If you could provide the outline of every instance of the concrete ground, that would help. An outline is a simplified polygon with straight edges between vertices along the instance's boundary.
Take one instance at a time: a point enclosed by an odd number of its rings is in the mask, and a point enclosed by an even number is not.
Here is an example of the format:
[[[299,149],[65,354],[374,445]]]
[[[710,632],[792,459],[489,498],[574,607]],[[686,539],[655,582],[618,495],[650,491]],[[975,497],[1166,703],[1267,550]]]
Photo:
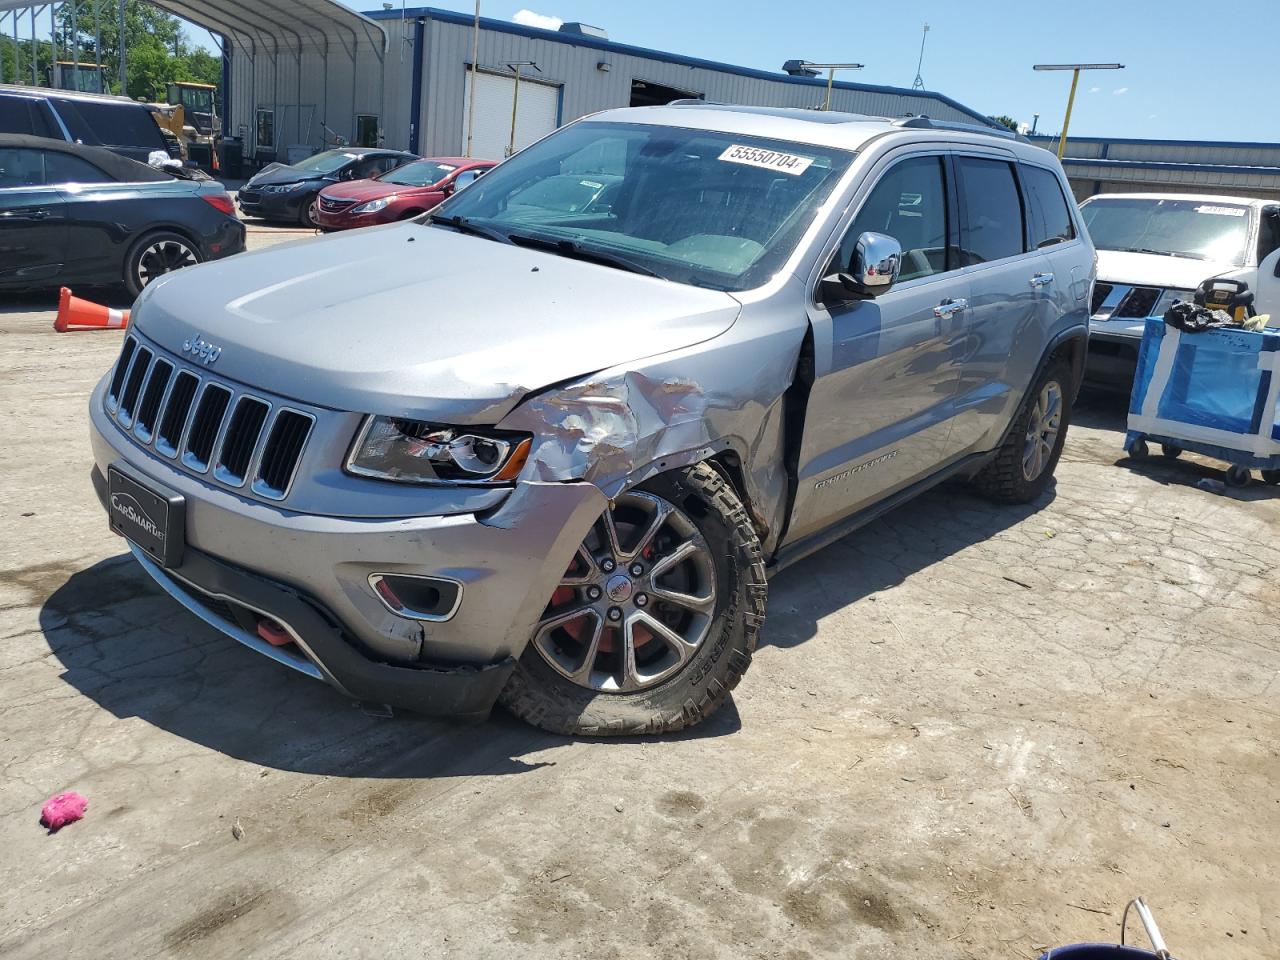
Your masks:
[[[54,335],[48,296],[0,300],[0,765],[0,955],[11,958],[277,957],[608,958],[1032,958],[1046,945],[1116,937],[1125,900],[1147,895],[1178,957],[1229,960],[1280,956],[1280,598],[1280,506],[1269,487],[1218,496],[1194,485],[1217,472],[1203,462],[1130,464],[1121,455],[1123,404],[1086,397],[1050,495],[1028,509],[999,509],[952,488],[931,494],[780,575],[773,583],[762,649],[731,703],[700,729],[665,740],[584,741],[548,736],[498,713],[485,725],[460,727],[407,715],[383,720],[216,634],[164,596],[126,555],[90,491],[85,398],[119,349],[120,333]],[[89,797],[87,818],[50,837],[36,822],[44,799],[71,788]],[[253,246],[292,235],[253,230]]]

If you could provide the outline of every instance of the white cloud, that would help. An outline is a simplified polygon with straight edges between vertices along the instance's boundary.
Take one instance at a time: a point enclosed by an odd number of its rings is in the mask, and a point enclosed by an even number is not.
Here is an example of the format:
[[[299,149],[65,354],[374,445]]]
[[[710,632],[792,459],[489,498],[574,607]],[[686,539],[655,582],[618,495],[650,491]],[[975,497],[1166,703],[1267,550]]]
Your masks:
[[[1095,94],[1101,92],[1101,87],[1097,86],[1093,86],[1087,91],[1091,94]]]
[[[1130,89],[1127,87],[1121,87],[1113,90],[1113,95],[1117,96],[1126,94]]]
[[[1148,119],[1156,119],[1159,115],[1154,113],[1149,115]]]
[[[557,31],[563,23],[563,19],[553,16],[540,14],[528,9],[521,9],[514,14],[512,20],[516,23],[531,27]]]

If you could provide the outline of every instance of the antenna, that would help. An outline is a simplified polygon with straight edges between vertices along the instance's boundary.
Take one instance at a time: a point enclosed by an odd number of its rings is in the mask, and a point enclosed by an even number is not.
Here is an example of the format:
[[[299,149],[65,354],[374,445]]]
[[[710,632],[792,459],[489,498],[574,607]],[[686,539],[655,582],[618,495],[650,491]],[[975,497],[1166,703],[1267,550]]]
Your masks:
[[[923,27],[922,39],[919,56],[916,75],[912,85],[912,90],[923,90],[925,87],[922,77],[922,68],[925,45],[930,28],[927,21]]]

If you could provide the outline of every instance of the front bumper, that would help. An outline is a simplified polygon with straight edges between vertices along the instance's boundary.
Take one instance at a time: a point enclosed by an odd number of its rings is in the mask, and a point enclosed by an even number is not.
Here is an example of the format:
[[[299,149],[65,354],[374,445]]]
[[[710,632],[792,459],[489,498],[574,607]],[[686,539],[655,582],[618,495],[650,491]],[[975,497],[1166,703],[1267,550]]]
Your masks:
[[[186,550],[181,565],[165,571],[147,560],[143,567],[168,591],[224,633],[355,696],[430,713],[482,713],[491,704],[577,548],[606,503],[598,488],[588,483],[521,483],[502,501],[485,513],[353,519],[302,514],[246,499],[176,469],[151,451],[139,447],[102,411],[102,383],[91,397],[91,437],[96,465],[94,483],[103,497],[107,467],[120,461],[135,473],[180,493],[185,499]],[[374,572],[450,579],[462,584],[462,600],[448,621],[426,622],[396,615],[377,597],[368,579]],[[248,622],[239,630],[215,612],[220,598],[279,621],[295,635],[295,645],[266,650]],[[405,487],[406,502],[430,512],[433,490]]]
[[[384,224],[394,222],[399,218],[398,212],[390,206],[377,212],[365,214],[354,214],[346,210],[335,213],[328,213],[318,207],[315,218],[317,223],[324,230],[337,231]]]
[[[295,220],[299,218],[304,203],[308,203],[315,197],[315,192],[306,190],[285,193],[247,192],[242,190],[236,195],[239,208],[244,215],[256,218],[270,220]]]
[[[1145,318],[1126,318],[1122,319],[1091,319],[1089,343],[1085,374],[1087,380],[1095,383],[1129,385],[1134,375],[1145,326]]]

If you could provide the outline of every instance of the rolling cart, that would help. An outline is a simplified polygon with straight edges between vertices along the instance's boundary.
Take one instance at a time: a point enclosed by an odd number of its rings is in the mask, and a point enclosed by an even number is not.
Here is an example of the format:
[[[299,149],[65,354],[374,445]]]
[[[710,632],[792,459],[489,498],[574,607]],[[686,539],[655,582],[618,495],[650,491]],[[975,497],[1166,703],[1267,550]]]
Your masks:
[[[1213,328],[1190,334],[1169,325],[1160,317],[1147,318],[1130,401],[1125,450],[1137,460],[1150,455],[1150,444],[1159,443],[1165,456],[1174,459],[1186,450],[1227,462],[1226,483],[1236,487],[1248,485],[1256,468],[1268,485],[1280,484],[1280,371],[1280,330],[1249,331],[1233,327]]]

